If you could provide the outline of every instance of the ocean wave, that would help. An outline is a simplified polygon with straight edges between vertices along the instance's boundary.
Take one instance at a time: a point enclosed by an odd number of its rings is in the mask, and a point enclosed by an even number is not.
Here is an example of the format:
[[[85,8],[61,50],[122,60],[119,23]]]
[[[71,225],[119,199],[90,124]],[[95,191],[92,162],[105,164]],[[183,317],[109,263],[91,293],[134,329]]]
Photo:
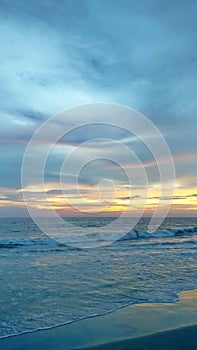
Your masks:
[[[59,244],[55,241],[51,239],[46,237],[46,238],[20,239],[2,240],[1,238],[0,243],[0,248],[12,248],[28,246],[45,246],[43,245],[51,246],[55,246]]]
[[[105,241],[107,242],[133,241],[159,239],[160,243],[167,238],[177,238],[175,239],[186,237],[187,238],[197,235],[197,227],[177,227],[179,228],[161,229],[151,233],[147,231],[145,231],[134,229],[128,232],[121,237],[120,238],[120,234],[115,233],[107,234],[102,234],[102,230],[100,234],[94,234],[94,233],[82,236],[67,237],[67,243],[65,239],[65,244],[61,243],[56,240],[49,237],[35,238],[25,239],[10,239],[8,240],[4,239],[0,239],[0,248],[12,248],[30,246],[48,246],[52,247],[57,246],[65,246],[75,244],[78,242],[81,243]],[[195,243],[194,239],[192,242]]]
[[[157,230],[151,233],[146,231],[135,230],[135,229],[127,233],[122,237],[118,241],[127,240],[148,239],[155,238],[161,239],[164,238],[177,237],[175,238],[182,237],[193,236],[197,234],[197,227],[179,227],[177,228],[173,228],[167,229]]]

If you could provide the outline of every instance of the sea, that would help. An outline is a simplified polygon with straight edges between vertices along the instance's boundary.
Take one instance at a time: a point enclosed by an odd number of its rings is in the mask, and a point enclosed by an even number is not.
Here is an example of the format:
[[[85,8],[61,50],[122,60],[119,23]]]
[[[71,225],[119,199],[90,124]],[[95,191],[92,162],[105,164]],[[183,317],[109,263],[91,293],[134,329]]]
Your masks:
[[[0,338],[4,337],[49,328],[87,318],[112,312],[118,309],[132,304],[166,302],[172,303],[178,300],[180,291],[197,288],[197,218],[193,217],[166,218],[160,227],[154,233],[149,233],[147,228],[150,218],[143,217],[131,231],[127,232],[117,240],[107,237],[107,244],[83,248],[62,243],[44,234],[30,218],[0,218]],[[80,217],[76,218],[64,218],[69,230],[71,225],[78,230],[88,227],[93,237],[95,228],[100,227],[101,230],[115,218],[103,217]],[[129,218],[125,218],[125,227],[128,227]],[[83,241],[83,235],[79,238]]]

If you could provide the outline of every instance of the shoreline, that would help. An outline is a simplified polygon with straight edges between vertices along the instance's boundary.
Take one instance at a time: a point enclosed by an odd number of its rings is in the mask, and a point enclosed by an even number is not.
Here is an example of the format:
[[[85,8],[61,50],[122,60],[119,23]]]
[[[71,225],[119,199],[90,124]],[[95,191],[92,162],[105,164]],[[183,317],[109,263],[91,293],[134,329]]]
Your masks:
[[[44,330],[37,330],[32,332],[28,332],[17,335],[13,335],[6,337],[0,339],[0,345],[4,350],[41,349],[47,347],[48,350],[55,350],[88,349],[92,348],[99,349],[108,349],[112,348],[117,349],[123,346],[132,346],[131,342],[141,339],[142,343],[144,337],[154,336],[168,332],[173,332],[176,330],[197,325],[197,289],[195,290],[184,291],[179,293],[180,300],[173,303],[143,303],[126,306],[100,316],[94,316],[62,325],[58,325]],[[197,347],[197,339],[196,341],[196,349]]]
[[[91,319],[102,317],[118,312],[118,311],[123,309],[123,310],[131,307],[147,305],[152,305],[156,304],[161,305],[167,305],[174,304],[180,302],[182,298],[179,296],[183,293],[187,293],[196,292],[197,294],[197,289],[195,288],[193,289],[187,289],[180,292],[177,292],[178,298],[175,300],[171,302],[151,302],[153,301],[147,302],[142,302],[131,304],[124,305],[111,310],[104,313],[93,315],[87,316],[74,320],[63,323],[57,324],[47,327],[40,328],[33,330],[26,331],[19,333],[2,336],[0,336],[0,340],[3,339],[7,339],[7,338],[20,336],[33,333],[45,331],[52,330],[56,328],[67,326],[72,324]]]

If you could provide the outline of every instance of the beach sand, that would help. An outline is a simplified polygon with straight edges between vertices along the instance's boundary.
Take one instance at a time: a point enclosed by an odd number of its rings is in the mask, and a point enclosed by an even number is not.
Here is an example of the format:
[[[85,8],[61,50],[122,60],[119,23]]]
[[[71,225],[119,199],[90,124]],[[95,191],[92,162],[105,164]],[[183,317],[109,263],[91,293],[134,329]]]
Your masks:
[[[109,343],[104,345],[86,348],[86,350],[90,349],[95,350],[112,350],[110,349],[119,350],[187,350],[197,350],[197,326],[192,326],[169,331],[161,332],[148,336],[141,337],[133,339],[125,340],[114,343]]]
[[[0,349],[5,350],[30,350],[35,349],[39,350],[43,349],[52,350],[81,349],[133,349],[137,350],[162,349],[185,349],[190,350],[197,349],[197,318],[197,290],[180,293],[181,301],[174,303],[161,303],[132,305],[118,310],[112,313],[102,316],[86,319],[50,329],[0,339]]]

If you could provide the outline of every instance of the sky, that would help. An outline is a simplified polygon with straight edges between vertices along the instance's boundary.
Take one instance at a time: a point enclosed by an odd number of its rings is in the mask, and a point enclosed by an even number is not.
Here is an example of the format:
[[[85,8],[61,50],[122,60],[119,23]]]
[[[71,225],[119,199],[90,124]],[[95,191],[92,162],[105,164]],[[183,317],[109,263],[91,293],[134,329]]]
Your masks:
[[[75,106],[99,102],[106,102],[124,105],[138,111],[147,117],[162,133],[172,153],[176,171],[175,188],[170,214],[174,216],[195,216],[197,212],[197,101],[196,97],[197,85],[197,23],[196,18],[197,4],[195,0],[183,1],[133,0],[74,0],[41,0],[29,1],[0,0],[0,136],[0,216],[26,216],[27,212],[22,193],[28,193],[32,207],[45,214],[51,207],[61,215],[76,215],[76,206],[86,214],[98,212],[98,215],[118,215],[129,204],[129,213],[136,215],[146,201],[145,214],[150,215],[158,203],[159,193],[159,174],[152,154],[138,138],[119,128],[99,125],[82,127],[74,130],[60,140],[51,151],[47,160],[45,171],[45,187],[47,199],[43,197],[43,191],[36,175],[36,160],[34,164],[35,171],[26,184],[21,186],[21,168],[25,150],[29,141],[39,126],[55,114]],[[83,167],[79,176],[80,197],[73,185],[73,174],[63,173],[63,192],[60,180],[60,170],[64,161],[70,152],[78,148],[81,142],[90,141],[82,153],[85,162],[87,153],[92,160]],[[132,150],[141,161],[148,177],[148,199],[146,193],[147,189],[136,183],[131,189],[124,170],[132,172],[133,178],[138,178],[137,165],[114,143],[92,140],[97,137],[114,139]],[[36,159],[44,147],[46,139],[35,146]],[[103,158],[93,161],[99,147]],[[160,205],[166,204],[169,199],[167,194],[161,198]],[[122,168],[112,160],[118,153]],[[92,115],[86,115],[87,124],[92,122]],[[119,120],[121,116],[114,116],[114,124]],[[65,119],[65,127],[72,121]],[[161,156],[158,163],[164,162]]]

